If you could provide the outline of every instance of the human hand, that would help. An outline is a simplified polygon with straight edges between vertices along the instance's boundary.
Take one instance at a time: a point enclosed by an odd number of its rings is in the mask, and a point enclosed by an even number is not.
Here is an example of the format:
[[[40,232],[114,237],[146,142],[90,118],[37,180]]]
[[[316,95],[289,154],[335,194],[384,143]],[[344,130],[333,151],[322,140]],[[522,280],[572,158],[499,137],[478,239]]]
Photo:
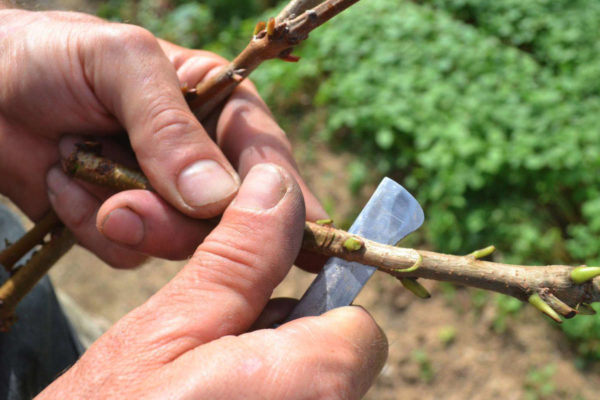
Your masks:
[[[214,226],[214,222],[196,219],[217,216],[225,209],[238,190],[240,180],[255,163],[270,162],[283,166],[298,180],[304,194],[310,219],[320,218],[326,215],[298,175],[287,140],[250,82],[246,82],[236,91],[219,116],[213,115],[207,131],[193,116],[182,96],[180,86],[186,82],[191,88],[223,64],[224,60],[208,52],[187,50],[159,40],[147,31],[135,26],[110,23],[85,14],[57,12],[31,12],[19,10],[2,10],[0,14],[0,74],[3,78],[0,97],[0,192],[8,196],[33,220],[38,219],[52,206],[65,224],[74,232],[81,243],[112,265],[126,267],[137,265],[146,254],[175,259],[187,258]],[[102,142],[105,155],[125,163],[138,163],[158,193],[130,191],[117,194],[70,179],[56,165],[61,156],[68,156],[81,135],[90,135]],[[123,137],[126,130],[135,158],[113,139]]]
[[[250,171],[236,198],[225,212],[220,223],[198,248],[191,260],[173,280],[146,303],[123,318],[94,344],[75,365],[45,390],[38,399],[70,398],[75,399],[139,398],[174,399],[206,398],[214,399],[358,399],[365,393],[383,366],[387,353],[387,343],[384,335],[367,313],[359,307],[345,307],[327,313],[322,316],[298,319],[274,329],[265,329],[287,314],[286,302],[274,301],[267,304],[273,289],[285,276],[300,248],[304,219],[304,208],[300,189],[288,173],[272,164],[260,164]]]

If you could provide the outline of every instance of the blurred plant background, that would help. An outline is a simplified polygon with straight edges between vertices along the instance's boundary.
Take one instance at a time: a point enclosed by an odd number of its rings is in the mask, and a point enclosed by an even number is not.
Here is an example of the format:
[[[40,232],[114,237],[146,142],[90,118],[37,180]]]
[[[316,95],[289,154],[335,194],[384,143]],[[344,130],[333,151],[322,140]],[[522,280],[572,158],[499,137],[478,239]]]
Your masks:
[[[325,144],[331,152],[349,154],[352,161],[345,166],[348,178],[345,189],[355,194],[355,208],[362,204],[361,189],[388,174],[402,183],[418,198],[426,213],[426,223],[412,243],[443,252],[462,254],[494,243],[500,251],[496,258],[505,262],[531,264],[600,264],[600,3],[596,0],[413,0],[364,0],[315,32],[296,53],[303,58],[298,64],[269,61],[251,77],[291,138],[310,146]],[[276,0],[112,0],[96,3],[98,16],[142,25],[161,37],[184,46],[210,49],[230,58],[244,47],[257,21],[276,14]],[[600,316],[575,318],[562,326],[584,360],[600,360]],[[501,328],[521,307],[511,299],[483,296],[498,304]],[[335,216],[336,204],[324,202]],[[352,214],[341,217],[351,221]]]

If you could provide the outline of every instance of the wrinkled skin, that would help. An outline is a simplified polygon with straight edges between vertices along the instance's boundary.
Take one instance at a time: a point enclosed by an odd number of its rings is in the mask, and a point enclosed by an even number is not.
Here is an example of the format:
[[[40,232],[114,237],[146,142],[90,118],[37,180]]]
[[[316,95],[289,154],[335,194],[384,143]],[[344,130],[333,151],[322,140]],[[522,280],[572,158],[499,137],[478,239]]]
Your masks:
[[[193,86],[224,64],[225,60],[209,52],[188,50],[157,39],[145,29],[129,25],[109,23],[85,14],[57,12],[41,13],[7,10],[0,19],[0,71],[4,81],[0,91],[0,171],[4,178],[0,184],[0,192],[8,196],[32,219],[38,219],[52,206],[66,225],[75,232],[80,242],[113,266],[126,267],[138,265],[143,258],[140,253],[173,259],[186,259],[215,224],[197,219],[219,216],[236,194],[240,180],[254,164],[270,161],[282,166],[298,180],[305,196],[309,219],[317,219],[326,215],[298,174],[287,139],[250,83],[245,83],[236,91],[219,116],[213,116],[210,133],[196,120],[184,100],[180,88],[183,83]],[[60,155],[67,157],[82,135],[93,135],[102,142],[105,154],[122,162],[132,161],[133,157],[110,139],[123,136],[126,130],[137,161],[159,194],[136,192],[112,193],[70,180],[56,166]],[[186,169],[200,161],[202,167],[195,181]]]
[[[0,143],[0,190],[35,221],[52,206],[79,241],[106,261],[121,268],[138,265],[147,254],[171,258],[193,257],[175,278],[147,302],[123,318],[103,336],[74,365],[43,392],[38,398],[165,398],[284,399],[361,398],[383,365],[387,354],[387,340],[372,318],[359,307],[342,308],[318,317],[300,319],[271,330],[267,328],[285,316],[294,302],[269,299],[273,289],[284,277],[299,253],[304,220],[326,215],[298,175],[287,140],[250,83],[244,83],[205,129],[192,115],[180,92],[181,82],[193,86],[225,62],[211,53],[184,49],[158,40],[142,28],[110,23],[83,14],[0,10]],[[107,156],[128,164],[137,162],[158,192],[129,191],[116,194],[69,178],[57,166],[58,159],[69,154],[80,135],[92,135],[102,142]],[[135,157],[112,140],[127,132]],[[203,219],[225,213],[217,226]]]
[[[358,307],[341,308],[319,317],[303,318],[273,329],[265,329],[288,311],[290,304],[281,300],[267,303],[273,289],[287,273],[299,249],[304,218],[302,199],[299,188],[289,174],[271,164],[260,164],[252,169],[242,184],[239,195],[227,209],[220,223],[203,242],[183,270],[165,287],[143,305],[123,318],[91,347],[77,364],[40,395],[42,399],[66,398],[101,399],[113,398],[238,399],[358,399],[364,394],[383,365],[387,352],[385,336],[366,312]]]

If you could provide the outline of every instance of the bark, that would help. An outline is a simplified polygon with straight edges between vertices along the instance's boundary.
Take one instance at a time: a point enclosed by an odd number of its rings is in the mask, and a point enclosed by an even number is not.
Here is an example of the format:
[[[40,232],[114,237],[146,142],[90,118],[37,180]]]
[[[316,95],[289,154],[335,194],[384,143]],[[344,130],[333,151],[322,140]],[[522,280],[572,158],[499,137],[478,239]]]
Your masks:
[[[302,249],[330,257],[336,257],[372,266],[399,279],[407,287],[421,297],[426,297],[415,280],[421,278],[450,282],[466,286],[475,287],[508,295],[523,301],[528,301],[555,320],[555,316],[542,306],[536,296],[540,297],[542,302],[562,316],[569,318],[575,315],[580,307],[600,300],[600,268],[592,267],[574,267],[561,265],[535,266],[512,265],[478,260],[489,255],[495,250],[493,246],[482,249],[465,256],[450,255],[428,251],[403,248],[381,244],[333,227],[330,220],[319,223],[305,222]],[[93,174],[95,166],[102,162],[102,157],[79,150],[69,158],[78,166],[74,169],[82,174],[79,177],[96,184],[106,184],[106,177]],[[125,182],[108,184],[112,187],[125,186]],[[109,172],[106,176],[117,177]],[[148,180],[140,178],[140,183]],[[111,163],[117,168],[117,163]]]

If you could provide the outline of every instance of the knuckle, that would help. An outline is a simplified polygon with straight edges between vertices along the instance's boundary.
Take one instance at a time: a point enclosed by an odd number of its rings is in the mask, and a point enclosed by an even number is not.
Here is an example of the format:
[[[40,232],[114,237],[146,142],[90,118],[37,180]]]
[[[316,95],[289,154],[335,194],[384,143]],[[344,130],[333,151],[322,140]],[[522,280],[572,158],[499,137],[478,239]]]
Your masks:
[[[154,137],[160,139],[164,137],[172,137],[174,134],[191,131],[198,126],[186,111],[168,104],[165,100],[159,99],[152,107],[150,114],[151,125],[150,129]]]
[[[234,224],[222,224],[219,230],[209,235],[205,241],[206,245],[202,250],[207,250],[216,255],[230,260],[232,263],[245,266],[245,269],[253,271],[261,275],[266,275],[260,278],[268,280],[273,279],[272,284],[277,280],[275,266],[283,261],[265,250],[263,241],[269,239],[263,235],[257,235],[256,227],[252,225],[252,221],[244,221],[240,219]]]
[[[135,136],[131,138],[131,144],[138,157],[150,157],[155,156],[158,148],[163,154],[170,152],[169,158],[173,159],[176,155],[186,151],[187,147],[183,144],[192,144],[196,136],[187,134],[202,129],[198,122],[194,120],[190,113],[172,102],[165,96],[159,96],[151,101],[147,109],[148,118],[146,124],[145,131],[151,133],[147,137],[143,135]]]
[[[213,287],[220,287],[230,292],[238,293],[244,296],[254,297],[253,294],[258,293],[257,286],[268,285],[273,285],[272,277],[267,274],[261,274],[259,270],[265,267],[257,260],[261,257],[249,250],[230,246],[223,243],[211,240],[205,242],[201,251],[196,253],[193,257],[198,267],[198,273],[202,275],[202,280],[209,281]]]
[[[218,235],[212,234],[208,236],[190,260],[190,265],[193,265],[194,274],[201,281],[210,282],[210,286],[223,291],[237,294],[244,297],[246,302],[250,304],[255,304],[265,290],[271,290],[278,284],[286,270],[283,266],[261,252],[257,250],[257,246],[247,243],[253,240],[239,239],[248,237],[242,232],[253,232],[251,228],[241,224],[235,227],[221,227]]]
[[[138,26],[126,24],[108,24],[102,31],[100,40],[103,45],[108,47],[113,51],[118,53],[136,54],[154,52],[160,52],[160,46],[156,38],[150,31]]]
[[[320,357],[327,357],[327,361],[321,360],[317,363],[316,367],[322,369],[320,373],[321,377],[316,383],[315,390],[317,394],[316,398],[330,399],[337,398],[349,399],[360,398],[360,394],[357,391],[357,371],[359,371],[362,360],[359,353],[355,349],[350,346],[343,346],[333,344],[329,352]]]
[[[51,10],[53,11],[48,11],[46,15],[50,16],[56,19],[69,22],[79,22],[90,23],[88,22],[97,23],[105,23],[105,21],[97,17],[87,14],[79,12],[67,11],[55,10]]]

